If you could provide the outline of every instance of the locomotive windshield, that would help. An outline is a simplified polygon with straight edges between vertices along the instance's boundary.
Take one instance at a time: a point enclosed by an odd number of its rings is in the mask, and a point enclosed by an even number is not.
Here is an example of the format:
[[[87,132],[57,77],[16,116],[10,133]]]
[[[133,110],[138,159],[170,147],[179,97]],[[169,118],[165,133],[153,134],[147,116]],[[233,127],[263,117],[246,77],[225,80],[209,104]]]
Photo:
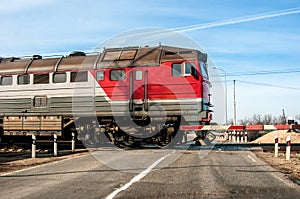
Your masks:
[[[208,76],[206,64],[202,61],[200,59],[199,62],[201,73],[202,76],[208,79]]]

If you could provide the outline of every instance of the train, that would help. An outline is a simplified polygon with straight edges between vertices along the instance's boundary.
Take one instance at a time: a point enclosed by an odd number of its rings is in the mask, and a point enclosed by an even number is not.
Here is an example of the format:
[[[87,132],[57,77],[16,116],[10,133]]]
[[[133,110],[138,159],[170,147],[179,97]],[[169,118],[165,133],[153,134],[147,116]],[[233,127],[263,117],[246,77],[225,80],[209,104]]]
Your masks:
[[[27,137],[33,134],[40,136],[50,136],[54,134],[66,138],[76,135],[77,138],[90,143],[108,141],[119,146],[132,146],[138,144],[154,144],[160,146],[167,146],[174,140],[182,139],[182,126],[201,125],[206,125],[210,123],[212,116],[210,93],[211,84],[209,80],[207,65],[207,54],[195,49],[161,45],[139,47],[135,46],[115,48],[104,48],[101,52],[93,53],[87,53],[80,51],[74,51],[66,56],[46,56],[36,55],[25,57],[10,57],[0,58],[0,138],[20,136]],[[196,133],[199,139],[205,137],[205,131],[200,131]]]

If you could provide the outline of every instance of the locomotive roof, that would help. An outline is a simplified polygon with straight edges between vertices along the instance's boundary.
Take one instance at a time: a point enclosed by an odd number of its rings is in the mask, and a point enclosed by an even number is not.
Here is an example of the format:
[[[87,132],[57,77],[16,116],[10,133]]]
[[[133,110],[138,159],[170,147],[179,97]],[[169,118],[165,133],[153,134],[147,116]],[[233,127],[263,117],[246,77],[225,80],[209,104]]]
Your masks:
[[[95,55],[86,55],[82,52],[73,52],[68,57],[42,58],[41,56],[35,55],[33,57],[25,59],[13,58],[0,58],[0,75],[15,74],[20,74],[38,72],[55,72],[73,70],[86,70],[110,67],[110,68],[142,66],[157,66],[164,62],[171,61],[178,61],[196,59],[200,58],[201,60],[206,61],[207,59],[207,55],[197,50],[191,49],[168,46],[158,46],[154,47],[137,47],[115,48],[108,48],[103,50],[103,52]]]

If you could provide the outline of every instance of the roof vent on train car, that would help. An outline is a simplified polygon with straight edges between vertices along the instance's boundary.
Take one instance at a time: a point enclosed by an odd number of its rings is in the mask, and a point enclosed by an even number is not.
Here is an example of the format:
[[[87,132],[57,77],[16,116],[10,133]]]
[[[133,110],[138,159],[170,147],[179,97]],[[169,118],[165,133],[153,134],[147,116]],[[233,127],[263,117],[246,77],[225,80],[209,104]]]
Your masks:
[[[20,58],[18,57],[10,57],[2,58],[1,56],[0,60],[0,64],[2,62],[14,62],[16,60],[20,60]]]
[[[86,56],[86,54],[84,52],[80,51],[74,51],[70,53],[69,56],[69,57],[82,56]]]
[[[176,55],[177,53],[178,52],[169,51],[165,51],[165,53],[163,54],[168,55]]]
[[[187,50],[183,51],[179,51],[179,54],[191,54],[192,52],[192,50]]]
[[[40,55],[33,55],[32,58],[34,60],[42,59],[42,56]]]
[[[12,57],[8,58],[10,62],[14,62],[16,60],[20,60],[20,58],[18,57]]]

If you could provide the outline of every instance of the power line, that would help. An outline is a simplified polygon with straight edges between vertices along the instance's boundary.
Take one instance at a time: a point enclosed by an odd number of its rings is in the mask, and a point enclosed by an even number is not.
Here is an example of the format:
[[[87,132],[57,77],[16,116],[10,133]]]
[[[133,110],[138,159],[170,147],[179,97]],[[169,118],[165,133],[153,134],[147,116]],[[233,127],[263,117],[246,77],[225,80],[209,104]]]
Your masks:
[[[226,73],[226,76],[236,77],[237,76],[248,76],[265,75],[282,74],[283,74],[300,73],[300,69],[281,69],[283,70],[278,70],[262,71],[256,71],[242,72],[238,72]],[[221,74],[218,76],[225,76],[225,74]],[[213,77],[217,77],[215,76],[210,76]]]
[[[271,84],[259,82],[246,81],[242,80],[236,80],[234,81],[239,82],[241,83],[254,85],[259,86],[264,86],[276,88],[283,89],[299,90],[300,90],[300,87],[294,87],[284,86]],[[212,84],[217,83],[224,83],[224,81],[210,81]],[[234,80],[229,80],[231,79],[225,81],[228,83],[233,83]]]
[[[295,70],[288,70],[284,69],[286,70],[274,71],[263,71],[253,72],[237,73],[228,74],[228,76],[246,76],[261,75],[279,74],[284,74],[295,73],[299,73],[300,71],[299,69]]]
[[[242,83],[255,85],[262,86],[266,86],[275,88],[288,89],[296,90],[300,90],[300,87],[293,87],[283,86],[270,84],[257,82],[246,81],[240,80],[235,80],[238,82]]]

